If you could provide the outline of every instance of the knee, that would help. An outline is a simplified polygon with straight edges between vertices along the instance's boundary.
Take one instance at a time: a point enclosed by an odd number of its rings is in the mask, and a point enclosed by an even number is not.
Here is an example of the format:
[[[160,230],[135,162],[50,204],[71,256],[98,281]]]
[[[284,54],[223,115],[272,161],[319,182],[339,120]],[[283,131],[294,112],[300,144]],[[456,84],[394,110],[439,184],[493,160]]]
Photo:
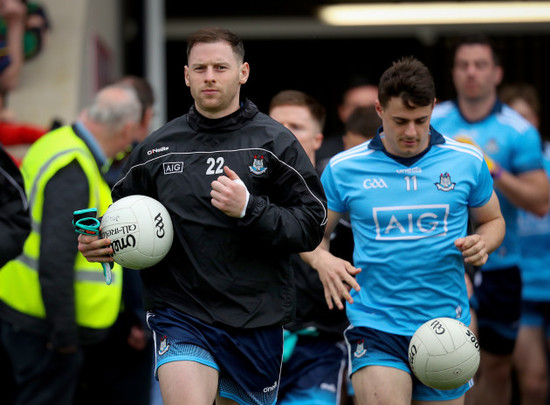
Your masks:
[[[526,394],[530,396],[542,397],[546,395],[548,388],[548,378],[546,374],[540,373],[535,374],[537,375],[532,374],[525,378],[520,378],[520,389]]]
[[[511,378],[512,370],[512,366],[511,361],[504,356],[500,357],[494,357],[488,361],[484,361],[483,356],[480,365],[480,374],[485,377],[492,380],[504,381]]]

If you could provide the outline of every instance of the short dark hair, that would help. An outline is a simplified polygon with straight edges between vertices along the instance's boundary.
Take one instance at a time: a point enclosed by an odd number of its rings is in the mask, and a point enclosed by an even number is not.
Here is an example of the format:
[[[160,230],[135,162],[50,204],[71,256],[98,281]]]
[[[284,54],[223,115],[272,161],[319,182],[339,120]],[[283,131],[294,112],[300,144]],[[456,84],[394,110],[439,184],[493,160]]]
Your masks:
[[[213,43],[221,41],[229,42],[235,54],[241,62],[244,61],[245,52],[244,49],[244,45],[241,39],[233,32],[227,29],[220,27],[205,27],[191,34],[187,42],[187,56],[188,58],[193,47],[199,43]]]
[[[476,45],[481,45],[486,46],[490,48],[493,61],[496,66],[501,66],[501,60],[499,54],[497,53],[496,46],[492,40],[489,37],[482,33],[470,33],[455,38],[453,45],[453,64],[458,50],[461,46]]]
[[[356,107],[350,115],[345,124],[346,133],[347,132],[358,134],[367,138],[371,138],[375,136],[379,127],[382,123],[380,118],[378,115],[374,106],[369,106],[367,107]]]
[[[347,93],[354,89],[361,87],[368,86],[376,87],[377,86],[376,82],[371,80],[369,77],[362,75],[353,75],[347,79],[343,87],[343,91],[340,95],[340,104],[342,104],[345,100]]]
[[[532,109],[538,116],[540,113],[540,104],[538,92],[534,85],[527,83],[515,83],[511,84],[506,84],[502,86],[499,92],[499,96],[502,102],[509,104],[518,99],[524,100]]]
[[[326,115],[326,110],[315,98],[301,91],[295,90],[283,90],[275,95],[271,100],[269,108],[270,111],[277,106],[285,106],[289,105],[306,107],[314,118],[318,121],[321,129],[324,127]]]
[[[392,66],[385,71],[380,78],[378,98],[381,105],[385,108],[392,97],[399,97],[407,108],[423,107],[433,103],[435,99],[435,84],[432,76],[428,68],[421,62],[413,56],[405,57],[393,62]]]
[[[145,79],[141,77],[133,75],[127,75],[118,81],[121,83],[127,84],[133,87],[137,95],[141,105],[141,119],[144,120],[146,109],[153,107],[155,101],[154,92],[149,82]]]

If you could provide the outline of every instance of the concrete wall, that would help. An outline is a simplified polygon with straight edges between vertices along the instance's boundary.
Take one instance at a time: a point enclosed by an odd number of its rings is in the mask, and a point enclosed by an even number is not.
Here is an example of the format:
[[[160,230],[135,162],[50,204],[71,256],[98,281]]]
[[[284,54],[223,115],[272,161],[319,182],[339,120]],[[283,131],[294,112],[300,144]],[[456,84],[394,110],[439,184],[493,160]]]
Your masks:
[[[97,90],[98,82],[98,64],[97,43],[101,43],[109,60],[104,60],[104,73],[101,77],[105,80],[111,80],[121,76],[122,56],[122,46],[120,20],[120,0],[37,0],[46,7],[52,26],[48,41],[41,54],[24,65],[20,86],[9,95],[9,108],[14,111],[17,121],[48,127],[55,117],[66,123],[72,122],[81,110],[91,99]]]

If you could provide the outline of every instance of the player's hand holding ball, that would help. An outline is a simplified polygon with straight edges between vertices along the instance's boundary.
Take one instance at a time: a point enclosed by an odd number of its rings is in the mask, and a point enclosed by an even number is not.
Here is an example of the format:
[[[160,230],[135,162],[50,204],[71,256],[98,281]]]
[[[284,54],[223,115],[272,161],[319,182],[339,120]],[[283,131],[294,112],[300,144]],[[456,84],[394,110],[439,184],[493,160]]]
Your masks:
[[[118,200],[109,207],[102,217],[100,231],[100,237],[110,239],[114,261],[124,267],[138,270],[153,266],[162,260],[168,253],[171,247],[173,239],[173,227],[170,214],[160,202],[150,197],[143,195],[131,195]]]
[[[100,263],[114,262],[112,255],[113,251],[110,240],[105,238],[100,239],[98,236],[93,236],[81,234],[78,237],[78,249],[89,262],[102,262]]]

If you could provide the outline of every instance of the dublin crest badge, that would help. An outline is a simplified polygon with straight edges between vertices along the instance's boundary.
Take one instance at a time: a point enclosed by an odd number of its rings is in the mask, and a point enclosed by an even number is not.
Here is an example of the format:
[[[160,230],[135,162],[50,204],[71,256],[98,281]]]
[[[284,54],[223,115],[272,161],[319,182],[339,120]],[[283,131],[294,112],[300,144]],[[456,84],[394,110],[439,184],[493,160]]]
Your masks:
[[[361,341],[357,341],[357,344],[356,349],[354,353],[354,357],[357,358],[363,357],[366,353],[366,349],[364,347],[364,340],[359,340]]]
[[[451,179],[450,175],[446,172],[446,173],[440,175],[440,179],[438,183],[434,183],[436,186],[438,190],[447,192],[453,190],[455,187],[456,183],[452,182]]]
[[[167,352],[170,347],[170,345],[167,341],[167,337],[165,335],[161,340],[159,347],[158,354],[161,356]]]
[[[261,175],[266,173],[267,169],[268,168],[264,166],[264,156],[259,155],[255,155],[254,158],[253,162],[251,166],[249,166],[249,170],[255,175]]]

